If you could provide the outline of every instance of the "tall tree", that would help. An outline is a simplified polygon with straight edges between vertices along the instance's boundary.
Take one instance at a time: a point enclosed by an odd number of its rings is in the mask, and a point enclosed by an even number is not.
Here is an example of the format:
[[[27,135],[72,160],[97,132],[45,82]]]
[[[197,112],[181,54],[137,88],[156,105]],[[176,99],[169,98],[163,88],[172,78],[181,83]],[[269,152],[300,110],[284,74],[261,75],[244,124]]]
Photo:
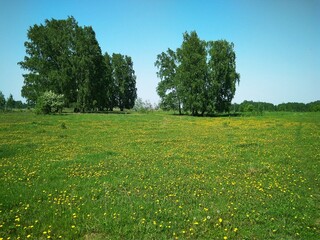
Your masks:
[[[161,81],[158,83],[157,92],[161,99],[161,107],[164,109],[175,109],[177,105],[181,114],[181,105],[185,111],[189,111],[194,115],[209,113],[216,111],[221,112],[228,111],[235,93],[236,83],[239,82],[240,75],[236,72],[235,55],[233,48],[233,44],[224,40],[207,43],[199,39],[198,34],[194,31],[190,33],[184,32],[182,46],[175,51],[169,50],[158,55],[155,65],[159,70],[157,74]]]
[[[101,50],[97,41],[92,27],[85,27],[83,28],[78,28],[76,41],[75,45],[75,49],[74,68],[76,70],[75,75],[77,90],[77,103],[81,110],[83,111],[97,107],[102,108],[105,102],[104,100],[106,92],[104,92],[104,82],[105,68],[104,59],[102,55]],[[95,102],[97,106],[94,106],[94,102]]]
[[[116,87],[115,82],[113,78],[113,69],[111,56],[106,52],[104,55],[105,71],[104,82],[104,86],[106,94],[105,99],[106,103],[105,107],[106,106],[108,110],[112,111],[115,106],[117,105],[116,102]]]
[[[125,95],[124,102],[124,107],[128,109],[132,109],[134,107],[135,101],[137,97],[136,81],[136,77],[135,72],[133,68],[133,63],[131,57],[127,56],[125,56],[126,68],[125,73],[126,71],[125,78],[125,86],[124,93],[125,91],[124,97]]]
[[[124,97],[124,91],[125,85],[124,87],[125,76],[124,72],[125,68],[125,62],[123,56],[120,54],[113,53],[112,58],[112,68],[113,70],[112,75],[114,83],[115,89],[115,95],[114,97],[116,105],[117,106],[122,110],[124,109],[124,105],[123,101]]]
[[[72,16],[65,20],[46,20],[44,25],[35,25],[28,30],[28,37],[29,41],[25,42],[27,56],[19,63],[21,67],[29,71],[24,77],[24,85],[21,94],[31,102],[35,102],[39,96],[46,91],[50,90],[58,94],[64,94],[67,103],[77,102],[78,106],[83,110],[93,107],[93,101],[97,102],[100,107],[103,103],[103,93],[95,95],[95,93],[101,93],[96,89],[100,90],[103,83],[104,67],[103,57],[92,27],[79,27],[77,22]]]
[[[209,98],[215,97],[215,110],[219,112],[229,111],[230,106],[236,90],[236,83],[239,83],[240,79],[240,74],[236,72],[236,56],[234,50],[234,44],[230,43],[225,40],[220,40],[218,41],[213,41],[208,43],[209,63],[208,61],[209,74],[209,78],[208,85],[211,86],[209,93]]]
[[[169,48],[166,52],[163,52],[157,56],[157,61],[156,59],[155,65],[159,70],[156,75],[161,79],[157,87],[157,92],[161,99],[160,107],[167,110],[173,109],[171,110],[178,110],[181,115],[181,102],[180,97],[178,93],[178,81],[176,71],[177,73],[177,64],[178,66],[177,56],[175,52]]]
[[[181,48],[177,48],[177,54],[180,64],[177,69],[177,75],[179,83],[179,93],[181,97],[184,109],[192,112],[192,115],[197,115],[199,111],[203,114],[206,109],[205,100],[206,102],[205,87],[207,73],[206,56],[206,43],[200,39],[195,31],[189,33],[185,32],[183,36],[183,42]]]
[[[29,41],[25,42],[27,56],[25,56],[24,61],[19,62],[21,67],[29,71],[30,72],[24,75],[24,85],[22,89],[22,96],[26,97],[30,102],[35,102],[40,95],[47,90],[51,90],[57,93],[62,93],[66,96],[67,100],[74,101],[75,97],[76,87],[73,76],[73,68],[71,58],[74,52],[74,44],[75,32],[78,27],[77,23],[74,18],[70,17],[66,20],[46,20],[44,25],[41,24],[30,27],[27,34]]]
[[[136,78],[135,73],[133,69],[133,65],[132,61],[130,57],[119,54],[112,54],[112,66],[113,70],[112,74],[114,82],[115,92],[115,100],[116,104],[122,112],[125,108],[132,109],[135,101],[137,97],[136,88]]]

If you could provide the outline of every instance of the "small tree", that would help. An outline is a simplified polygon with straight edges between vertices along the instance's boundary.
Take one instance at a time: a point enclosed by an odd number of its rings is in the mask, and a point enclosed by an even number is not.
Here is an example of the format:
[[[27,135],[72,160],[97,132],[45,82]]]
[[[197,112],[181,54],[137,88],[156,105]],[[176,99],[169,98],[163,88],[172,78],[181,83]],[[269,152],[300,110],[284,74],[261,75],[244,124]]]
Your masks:
[[[135,104],[133,108],[136,111],[144,113],[148,112],[153,110],[153,107],[150,101],[149,100],[143,101],[141,98],[137,98],[135,102]]]
[[[0,110],[4,110],[5,109],[6,101],[4,96],[2,92],[0,90]]]
[[[48,114],[53,112],[57,112],[61,113],[64,105],[64,96],[61,94],[55,94],[54,92],[50,91],[46,91],[38,98],[36,106],[36,113],[40,114],[40,113],[44,114]]]
[[[12,110],[14,108],[15,102],[13,98],[12,94],[10,94],[6,102],[6,107],[8,111],[8,109]]]

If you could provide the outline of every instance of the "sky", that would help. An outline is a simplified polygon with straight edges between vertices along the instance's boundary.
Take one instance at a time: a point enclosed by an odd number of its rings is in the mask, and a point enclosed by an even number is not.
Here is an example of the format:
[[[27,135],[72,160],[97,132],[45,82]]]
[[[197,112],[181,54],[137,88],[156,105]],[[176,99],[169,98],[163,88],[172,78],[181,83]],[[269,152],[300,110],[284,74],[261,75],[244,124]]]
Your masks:
[[[45,19],[65,19],[69,16],[73,16],[80,26],[92,26],[103,53],[120,53],[132,57],[137,80],[138,97],[156,104],[159,100],[156,89],[159,80],[156,75],[157,69],[154,65],[157,55],[169,48],[174,50],[181,46],[184,32],[196,31],[200,39],[208,41],[224,39],[234,43],[237,69],[241,77],[233,102],[240,103],[245,100],[262,101],[277,104],[285,102],[308,102],[320,100],[320,0],[190,0],[27,0],[0,0],[0,89],[7,99],[11,93],[15,100],[26,101],[21,96],[24,72],[17,63],[23,60],[26,55],[24,44],[27,40],[27,30],[35,24],[44,24]]]

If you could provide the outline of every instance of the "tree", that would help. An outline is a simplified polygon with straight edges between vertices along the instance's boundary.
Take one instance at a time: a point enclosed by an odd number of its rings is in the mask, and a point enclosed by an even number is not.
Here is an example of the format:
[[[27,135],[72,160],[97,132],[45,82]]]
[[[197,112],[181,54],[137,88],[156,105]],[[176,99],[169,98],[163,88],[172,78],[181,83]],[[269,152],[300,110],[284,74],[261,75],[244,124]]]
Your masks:
[[[308,111],[315,112],[320,112],[320,102],[319,100],[317,101],[311,102],[307,104],[308,110]]]
[[[135,73],[133,69],[133,65],[131,57],[120,55],[122,54],[115,54],[115,52],[112,56],[112,75],[114,83],[114,90],[115,95],[113,99],[115,99],[116,106],[118,106],[122,112],[125,108],[129,109],[133,108],[135,101],[137,97],[136,88],[136,78]]]
[[[104,90],[106,93],[105,99],[106,103],[106,106],[108,110],[112,111],[115,106],[117,105],[116,100],[116,87],[115,82],[113,76],[113,71],[112,60],[109,54],[106,52],[104,55],[105,70],[104,81]]]
[[[79,27],[77,22],[72,16],[65,20],[46,20],[44,25],[35,25],[28,30],[28,37],[29,41],[25,42],[27,56],[25,56],[24,61],[17,63],[23,68],[29,72],[24,75],[24,85],[22,89],[22,96],[26,97],[29,102],[36,102],[39,96],[46,91],[52,91],[58,94],[64,94],[67,104],[74,102],[83,110],[92,108],[95,99],[99,106],[103,105],[103,93],[99,91],[103,83],[104,69],[103,57],[92,27]]]
[[[0,92],[0,109],[3,110],[5,109],[6,103],[5,97],[1,91]]]
[[[167,52],[163,52],[157,56],[157,61],[156,59],[155,65],[159,70],[156,75],[161,79],[157,87],[157,92],[161,99],[160,105],[162,109],[168,110],[172,109],[173,110],[178,110],[181,115],[181,101],[180,97],[178,93],[178,81],[176,71],[177,73],[177,66],[178,62],[177,60],[177,56],[175,52],[169,48]]]
[[[219,41],[208,42],[209,62],[208,61],[209,75],[209,79],[208,84],[211,91],[209,93],[209,98],[215,97],[215,108],[217,112],[229,111],[230,106],[235,93],[236,87],[236,83],[239,83],[240,79],[240,75],[236,71],[236,56],[234,51],[234,47],[233,43],[230,43],[225,40],[219,40]]]
[[[64,104],[64,96],[61,94],[55,94],[54,92],[50,91],[46,91],[40,96],[37,102],[36,109],[36,113],[48,114],[54,112],[60,112],[61,114]]]
[[[134,107],[135,101],[137,97],[136,80],[135,72],[133,68],[133,63],[131,57],[127,56],[125,56],[126,68],[125,73],[125,92],[124,97],[125,95],[124,102],[124,107],[128,109],[132,109]]]
[[[177,75],[179,83],[178,86],[178,93],[181,97],[182,104],[184,109],[192,112],[192,115],[198,115],[199,110],[203,114],[206,110],[206,100],[207,100],[205,87],[206,87],[207,68],[206,59],[206,43],[200,39],[195,31],[189,33],[185,32],[183,36],[184,39],[181,48],[177,49],[177,56],[180,63],[177,69]]]
[[[18,63],[22,68],[30,72],[24,75],[24,85],[22,89],[22,95],[32,102],[36,102],[38,97],[47,90],[51,90],[58,93],[64,93],[68,101],[72,102],[76,100],[76,80],[74,74],[77,70],[73,64],[74,60],[73,58],[75,51],[76,30],[79,28],[74,18],[70,17],[66,20],[45,20],[45,25],[35,25],[29,28],[27,36],[29,40],[25,42],[27,56],[25,56],[24,60]]]
[[[144,113],[151,111],[154,109],[150,101],[146,100],[147,101],[143,101],[141,98],[137,98],[135,102],[135,104],[133,109],[136,111]]]
[[[236,72],[235,55],[233,43],[230,43],[224,40],[207,42],[200,40],[195,31],[188,33],[184,33],[182,45],[175,52],[170,49],[158,55],[155,65],[158,69],[157,74],[161,81],[158,83],[157,92],[161,99],[160,107],[166,110],[172,109],[175,110],[179,109],[181,115],[181,108],[186,111],[190,111],[194,115],[208,113],[229,111],[230,106],[236,90],[236,83],[239,83],[240,75]]]
[[[85,27],[83,28],[78,28],[77,34],[78,38],[76,39],[75,50],[74,66],[77,71],[75,72],[77,91],[77,103],[82,112],[93,108],[94,101],[100,109],[105,105],[105,101],[106,89],[104,85],[105,67],[104,59],[102,55],[101,50],[97,41],[92,27]]]
[[[14,108],[15,104],[15,102],[13,98],[12,94],[10,94],[6,102],[6,108],[12,110]]]

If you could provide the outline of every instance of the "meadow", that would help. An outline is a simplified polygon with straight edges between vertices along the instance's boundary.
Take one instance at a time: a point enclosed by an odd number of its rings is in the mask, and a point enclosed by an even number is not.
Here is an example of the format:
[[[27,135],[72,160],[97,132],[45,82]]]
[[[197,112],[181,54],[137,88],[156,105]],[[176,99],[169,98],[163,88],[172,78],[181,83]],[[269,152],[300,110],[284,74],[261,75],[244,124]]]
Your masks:
[[[320,113],[266,113],[262,116],[230,117],[200,117],[180,116],[159,112],[144,114],[84,114],[38,115],[26,112],[0,113],[0,239],[195,239],[319,239],[320,233]]]

